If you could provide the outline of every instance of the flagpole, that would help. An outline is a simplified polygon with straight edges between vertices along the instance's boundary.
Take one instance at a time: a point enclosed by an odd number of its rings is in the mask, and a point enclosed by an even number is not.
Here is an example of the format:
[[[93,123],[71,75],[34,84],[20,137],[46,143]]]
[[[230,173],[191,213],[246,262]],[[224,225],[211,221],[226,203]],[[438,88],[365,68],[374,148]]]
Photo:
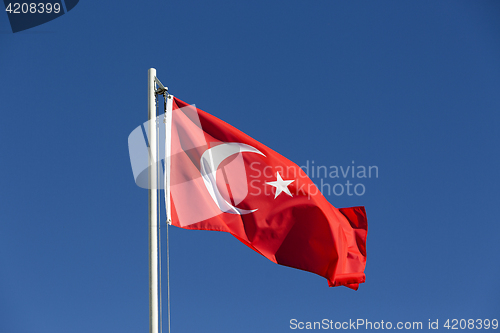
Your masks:
[[[148,207],[149,211],[149,318],[149,333],[158,333],[158,269],[157,212],[157,169],[156,165],[157,161],[157,144],[156,139],[157,135],[156,122],[155,87],[156,69],[150,68],[148,71],[148,138],[150,150],[149,159],[148,183],[149,201]]]

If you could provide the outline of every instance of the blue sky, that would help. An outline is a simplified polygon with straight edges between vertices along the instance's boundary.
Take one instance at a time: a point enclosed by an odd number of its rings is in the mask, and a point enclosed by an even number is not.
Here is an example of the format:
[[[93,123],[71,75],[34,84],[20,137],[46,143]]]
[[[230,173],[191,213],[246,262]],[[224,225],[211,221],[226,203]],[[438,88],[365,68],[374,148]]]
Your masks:
[[[335,207],[366,206],[368,221],[366,281],[356,292],[346,288],[329,288],[325,279],[310,273],[276,265],[224,233],[170,228],[172,332],[290,332],[290,318],[305,321],[364,319],[374,322],[395,322],[439,320],[441,330],[446,319],[500,319],[500,288],[497,282],[500,273],[498,236],[500,112],[500,3],[493,1],[249,1],[245,2],[223,1],[81,1],[71,12],[40,26],[13,35],[6,13],[0,15],[0,139],[2,143],[0,222],[0,332],[136,332],[148,330],[148,248],[147,191],[134,185],[126,138],[147,116],[147,69],[155,66],[162,82],[179,98],[223,119],[296,163],[346,167],[350,165],[377,166],[380,174],[370,179],[325,179],[330,183],[362,183],[366,189],[364,196],[326,195]]]

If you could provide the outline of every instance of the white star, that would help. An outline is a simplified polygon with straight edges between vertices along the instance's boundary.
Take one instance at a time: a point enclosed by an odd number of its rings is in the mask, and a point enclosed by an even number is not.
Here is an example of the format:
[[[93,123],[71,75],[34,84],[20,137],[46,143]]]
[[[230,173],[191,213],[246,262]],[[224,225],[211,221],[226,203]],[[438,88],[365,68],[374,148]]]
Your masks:
[[[266,182],[266,184],[276,187],[275,195],[275,199],[280,193],[284,192],[290,196],[294,197],[293,196],[288,188],[288,184],[289,186],[295,180],[288,180],[286,181],[282,179],[281,175],[277,171],[277,180],[272,182]]]

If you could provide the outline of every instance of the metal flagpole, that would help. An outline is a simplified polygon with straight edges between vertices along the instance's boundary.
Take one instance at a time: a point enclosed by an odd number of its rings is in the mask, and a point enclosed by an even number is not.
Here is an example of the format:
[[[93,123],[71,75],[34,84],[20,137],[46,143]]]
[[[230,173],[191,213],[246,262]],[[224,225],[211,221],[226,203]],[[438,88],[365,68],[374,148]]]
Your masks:
[[[149,208],[149,299],[150,333],[158,333],[158,256],[157,249],[158,248],[157,233],[157,167],[156,169],[157,158],[156,154],[157,150],[157,144],[156,139],[157,135],[156,122],[155,87],[156,69],[150,68],[148,72],[148,138],[150,150],[149,159],[148,183],[149,201],[148,210]]]

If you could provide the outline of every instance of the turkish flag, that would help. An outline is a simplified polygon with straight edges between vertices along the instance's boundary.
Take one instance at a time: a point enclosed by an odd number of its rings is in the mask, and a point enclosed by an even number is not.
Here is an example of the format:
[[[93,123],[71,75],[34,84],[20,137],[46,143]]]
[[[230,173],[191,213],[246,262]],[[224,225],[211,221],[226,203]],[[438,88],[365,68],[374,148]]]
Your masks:
[[[173,225],[186,229],[218,230],[230,233],[246,245],[275,263],[308,271],[327,278],[330,287],[343,285],[356,290],[365,280],[367,222],[364,207],[358,207],[337,209],[328,202],[301,168],[286,158],[223,121],[174,97],[171,123],[170,188],[171,220]]]

